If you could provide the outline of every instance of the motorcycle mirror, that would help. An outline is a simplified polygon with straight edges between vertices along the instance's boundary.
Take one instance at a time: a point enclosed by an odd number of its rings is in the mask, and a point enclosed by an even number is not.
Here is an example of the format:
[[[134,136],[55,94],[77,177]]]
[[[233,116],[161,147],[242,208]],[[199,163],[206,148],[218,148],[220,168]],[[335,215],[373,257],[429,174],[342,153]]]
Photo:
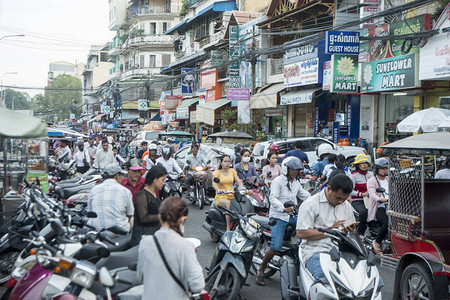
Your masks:
[[[310,170],[310,166],[308,164],[304,164],[304,169]]]
[[[128,264],[128,269],[134,271],[138,270],[137,269],[137,263],[133,263],[129,265]]]
[[[386,190],[382,187],[378,187],[377,189],[376,187],[376,192],[379,193],[385,193]]]
[[[340,259],[340,255],[336,247],[333,247],[330,251],[330,257],[333,262],[338,262]]]
[[[89,218],[97,218],[97,214],[95,212],[91,211],[89,211],[88,213],[87,211],[86,217]]]
[[[272,173],[270,170],[267,174],[267,177],[270,178],[272,177]]]
[[[61,236],[65,234],[64,229],[62,223],[59,219],[55,219],[51,221],[51,226],[53,230],[57,235],[57,236]]]
[[[186,163],[189,165],[191,165],[191,161],[190,160],[186,160]]]
[[[214,177],[213,181],[216,183],[220,183],[220,179],[216,177]]]
[[[99,272],[99,278],[102,284],[107,287],[113,287],[114,285],[114,280],[108,270],[104,267],[102,267]]]
[[[96,253],[98,257],[103,258],[109,257],[111,251],[107,248],[102,246],[103,247],[99,247],[96,249]]]
[[[205,163],[208,164],[212,163],[211,162],[211,160],[209,160]]]
[[[377,262],[377,258],[375,254],[371,251],[370,250],[367,260],[367,265],[371,266],[375,266]]]

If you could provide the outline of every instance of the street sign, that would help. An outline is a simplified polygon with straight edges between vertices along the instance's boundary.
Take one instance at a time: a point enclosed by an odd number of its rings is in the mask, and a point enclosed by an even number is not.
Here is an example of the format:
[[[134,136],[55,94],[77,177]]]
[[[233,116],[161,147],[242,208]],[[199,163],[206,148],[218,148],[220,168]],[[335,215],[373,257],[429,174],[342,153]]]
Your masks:
[[[144,111],[148,110],[147,100],[145,99],[138,99],[138,110],[140,111]]]

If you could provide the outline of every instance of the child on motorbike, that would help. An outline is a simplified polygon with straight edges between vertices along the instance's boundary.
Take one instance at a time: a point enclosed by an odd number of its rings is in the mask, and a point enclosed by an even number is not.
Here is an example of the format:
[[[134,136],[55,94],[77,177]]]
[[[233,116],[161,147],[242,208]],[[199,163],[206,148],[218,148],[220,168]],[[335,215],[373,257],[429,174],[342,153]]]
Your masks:
[[[230,168],[231,160],[230,155],[223,155],[219,160],[219,169],[213,172],[213,179],[216,177],[221,181],[219,183],[215,183],[214,180],[212,181],[212,185],[216,193],[215,200],[215,204],[220,207],[225,207],[229,209],[231,201],[234,197],[233,190],[233,184],[238,184],[236,185],[242,186],[243,184],[239,177],[234,169]],[[226,215],[226,228],[228,232],[230,229],[231,220],[230,216]],[[229,191],[232,193],[223,193]]]

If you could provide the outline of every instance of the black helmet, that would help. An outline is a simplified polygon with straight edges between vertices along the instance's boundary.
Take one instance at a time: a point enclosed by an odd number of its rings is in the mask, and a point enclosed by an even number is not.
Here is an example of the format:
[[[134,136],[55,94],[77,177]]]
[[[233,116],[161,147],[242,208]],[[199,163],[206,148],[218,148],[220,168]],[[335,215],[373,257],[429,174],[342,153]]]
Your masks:
[[[384,168],[388,168],[389,163],[387,159],[385,158],[380,158],[376,160],[374,165],[373,168],[375,172],[376,174],[378,170],[379,169]]]
[[[171,146],[167,145],[165,145],[162,149],[162,156],[165,157],[171,157],[173,152],[173,150]]]
[[[241,143],[237,143],[234,148],[236,153],[240,153],[240,152],[244,147],[245,146]]]

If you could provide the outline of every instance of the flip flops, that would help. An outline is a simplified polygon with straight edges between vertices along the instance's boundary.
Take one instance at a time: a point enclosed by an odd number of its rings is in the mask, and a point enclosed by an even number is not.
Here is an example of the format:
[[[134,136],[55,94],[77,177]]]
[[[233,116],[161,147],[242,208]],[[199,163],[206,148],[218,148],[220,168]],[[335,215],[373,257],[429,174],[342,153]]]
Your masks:
[[[264,279],[265,278],[258,275],[256,277],[256,284],[261,286],[265,286],[266,284]]]
[[[375,254],[381,254],[383,253],[381,248],[379,244],[374,240],[372,243],[373,250]]]

